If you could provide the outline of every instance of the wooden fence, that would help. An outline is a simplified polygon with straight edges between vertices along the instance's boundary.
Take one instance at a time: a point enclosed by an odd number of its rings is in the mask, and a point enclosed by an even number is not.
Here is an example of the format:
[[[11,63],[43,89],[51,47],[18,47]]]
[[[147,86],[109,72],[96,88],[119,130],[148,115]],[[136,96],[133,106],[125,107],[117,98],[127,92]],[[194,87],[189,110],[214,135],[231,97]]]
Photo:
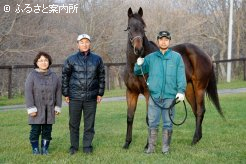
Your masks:
[[[0,70],[3,69],[8,70],[8,80],[7,78],[8,84],[8,97],[10,100],[13,96],[13,90],[12,92],[13,87],[12,82],[13,84],[13,70],[15,69],[32,68],[33,68],[33,65],[13,65],[11,66],[0,66]],[[240,59],[222,60],[213,61],[213,62],[215,65],[215,71],[217,79],[218,82],[219,72],[219,64],[223,63],[234,62],[242,62],[243,64],[243,80],[246,81],[246,58],[240,58]],[[123,66],[126,64],[124,63],[104,63],[105,67],[106,77],[106,89],[110,90],[111,86],[110,85],[110,80],[111,76],[110,75],[110,71],[109,71],[112,66]],[[51,67],[56,68],[61,68],[62,66],[62,64],[52,64]]]
[[[0,66],[0,70],[3,69],[8,70],[8,77],[7,81],[8,87],[8,97],[10,100],[13,96],[13,90],[12,92],[13,86],[13,73],[15,69],[20,69],[33,68],[33,65],[13,65],[11,66]],[[110,85],[110,71],[109,71],[112,66],[123,66],[126,64],[124,63],[104,63],[106,76],[106,89],[110,90],[111,86]],[[63,64],[52,64],[51,67],[54,68],[62,68]]]
[[[216,79],[218,83],[219,71],[219,64],[223,63],[227,63],[232,62],[230,63],[237,62],[242,62],[243,66],[243,80],[246,81],[246,58],[241,58],[237,59],[223,60],[217,60],[212,62],[215,64],[215,69]]]

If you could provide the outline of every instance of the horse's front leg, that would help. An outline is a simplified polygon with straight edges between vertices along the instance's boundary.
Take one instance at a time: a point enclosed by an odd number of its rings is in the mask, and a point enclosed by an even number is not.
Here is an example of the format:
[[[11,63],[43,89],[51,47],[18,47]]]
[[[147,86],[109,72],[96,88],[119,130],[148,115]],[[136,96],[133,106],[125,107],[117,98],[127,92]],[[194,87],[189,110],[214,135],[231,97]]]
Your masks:
[[[130,144],[132,140],[132,127],[134,119],[134,116],[137,104],[138,96],[139,94],[134,93],[129,91],[129,90],[126,91],[127,105],[128,106],[127,113],[127,127],[126,138],[125,143],[123,147],[124,149],[128,149]]]
[[[148,89],[145,93],[144,91],[144,96],[146,100],[146,122],[147,126],[149,126],[148,115],[148,107],[149,97],[149,93]],[[144,148],[145,149],[149,148],[148,147],[148,143],[149,145],[148,140],[148,135],[147,137],[147,142]]]

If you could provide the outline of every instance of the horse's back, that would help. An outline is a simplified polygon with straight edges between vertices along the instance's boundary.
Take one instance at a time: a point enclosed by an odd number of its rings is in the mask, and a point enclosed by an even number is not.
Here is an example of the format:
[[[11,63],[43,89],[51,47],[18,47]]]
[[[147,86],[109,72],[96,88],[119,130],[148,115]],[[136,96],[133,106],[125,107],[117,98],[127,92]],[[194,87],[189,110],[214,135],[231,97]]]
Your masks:
[[[211,59],[209,55],[202,50],[201,48],[194,44],[190,43],[182,43],[184,44],[179,44],[172,47],[170,48],[173,50],[179,52],[182,56],[185,55],[190,58],[194,57],[198,57],[196,58],[197,62],[201,62],[202,60],[202,62],[211,63]]]
[[[210,75],[213,70],[212,61],[209,55],[202,50],[202,49],[195,45],[190,43],[186,43],[177,45],[171,47],[171,49],[181,54],[182,57],[185,64],[187,77],[188,78],[187,80],[191,79],[196,80],[203,80],[204,78],[207,79]]]

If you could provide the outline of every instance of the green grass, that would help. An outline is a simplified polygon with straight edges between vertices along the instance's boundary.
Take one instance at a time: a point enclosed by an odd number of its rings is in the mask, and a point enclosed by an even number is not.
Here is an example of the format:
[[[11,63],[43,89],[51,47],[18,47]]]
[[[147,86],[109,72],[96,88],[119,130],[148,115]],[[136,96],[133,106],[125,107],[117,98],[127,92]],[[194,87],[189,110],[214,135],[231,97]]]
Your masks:
[[[109,90],[105,90],[104,98],[105,97],[112,97],[125,96],[126,94],[126,88],[121,88],[123,89],[118,88],[117,89]]]
[[[245,88],[246,86],[246,81],[243,81],[236,80],[232,81],[230,83],[226,82],[219,82],[217,86],[219,90],[220,89],[232,89],[241,88]]]
[[[8,99],[8,97],[6,96],[0,96],[0,106],[13,105],[24,104],[25,103],[24,96],[20,95],[16,96],[14,96],[13,99]]]
[[[224,82],[218,83],[217,87],[219,88],[217,89],[230,89],[241,88],[245,88],[246,86],[246,81],[242,81],[236,80],[230,83]],[[24,104],[24,97],[19,95],[17,96],[16,96],[12,99],[8,99],[6,96],[0,97],[0,106],[12,105],[23,104]],[[121,89],[119,88],[111,90],[105,90],[105,93],[104,97],[110,97],[125,96],[126,94],[126,89],[124,88]]]
[[[143,148],[146,143],[147,131],[147,127],[145,123],[145,114],[146,116],[145,104],[143,100],[139,101],[135,116],[133,130],[133,140],[128,150],[121,149],[125,141],[126,123],[126,102],[103,102],[98,105],[95,128],[96,132],[93,143],[94,151],[92,155],[84,155],[81,151],[73,156],[68,155],[69,141],[68,116],[68,111],[67,107],[63,107],[62,114],[57,117],[56,123],[53,127],[52,138],[49,151],[51,155],[45,156],[33,156],[31,153],[31,147],[28,140],[30,127],[27,123],[27,115],[25,110],[8,111],[0,112],[0,118],[1,122],[0,127],[0,163],[89,163],[115,163],[119,164],[124,163],[190,163],[245,163],[246,159],[246,153],[245,148],[246,142],[245,138],[246,134],[246,118],[245,105],[246,93],[242,94],[224,95],[220,96],[222,106],[227,122],[224,122],[209,101],[206,105],[207,109],[203,123],[203,137],[197,145],[193,146],[190,145],[195,127],[194,121],[195,119],[189,107],[188,112],[188,117],[184,125],[180,126],[175,126],[171,145],[171,153],[167,156],[161,155],[161,133],[159,136],[155,154],[147,155],[143,153]],[[182,119],[182,106],[178,106],[176,110],[176,119]],[[83,123],[80,130],[83,131]]]

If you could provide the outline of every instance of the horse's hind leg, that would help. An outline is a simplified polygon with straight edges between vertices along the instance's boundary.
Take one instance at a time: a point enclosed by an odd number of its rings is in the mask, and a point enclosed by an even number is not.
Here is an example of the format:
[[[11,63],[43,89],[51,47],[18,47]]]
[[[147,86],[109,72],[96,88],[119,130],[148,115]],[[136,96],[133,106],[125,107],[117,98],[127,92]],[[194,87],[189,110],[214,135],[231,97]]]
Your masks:
[[[196,102],[196,108],[193,109],[193,112],[196,118],[196,127],[195,132],[193,138],[192,145],[196,144],[202,137],[202,122],[204,117],[205,111],[204,97],[205,93],[204,84],[197,82],[192,84],[194,85],[194,88],[195,101],[192,102]]]
[[[187,83],[187,86],[185,94],[187,100],[191,106],[193,112],[196,117],[197,108],[196,103],[195,93],[192,83]],[[194,139],[193,140],[194,142]],[[192,143],[193,145],[193,142]]]
[[[128,149],[130,144],[132,140],[132,128],[134,117],[135,112],[137,104],[138,96],[140,94],[133,93],[128,90],[126,91],[127,105],[128,106],[127,113],[127,130],[125,143],[123,147],[124,149]]]

